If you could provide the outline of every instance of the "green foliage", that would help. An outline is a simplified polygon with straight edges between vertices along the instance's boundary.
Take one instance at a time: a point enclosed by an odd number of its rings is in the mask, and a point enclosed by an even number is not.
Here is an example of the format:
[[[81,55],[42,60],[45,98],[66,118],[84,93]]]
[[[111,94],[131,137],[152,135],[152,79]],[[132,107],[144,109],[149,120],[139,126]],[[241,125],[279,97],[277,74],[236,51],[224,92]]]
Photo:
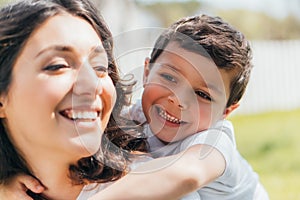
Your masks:
[[[274,18],[264,13],[260,12],[256,12],[248,10],[236,9],[231,10],[218,10],[213,14],[221,17],[228,22],[245,34],[248,39],[253,40],[283,40],[300,39],[300,20],[294,16],[290,15],[283,19]],[[145,3],[147,1],[140,1],[136,0],[138,6],[150,12],[155,16],[161,21],[162,26],[166,27],[170,26],[170,24],[183,17],[198,14],[202,5],[199,1],[194,0],[186,1],[163,2]]]
[[[163,27],[167,27],[169,26],[173,23],[180,18],[188,16],[194,15],[199,8],[200,8],[200,4],[198,1],[194,0],[191,0],[187,1],[181,1],[175,2],[177,1],[171,2],[158,2],[150,4],[136,2],[142,8],[153,13],[159,20],[160,18]]]
[[[300,151],[300,145],[298,145],[300,138],[299,132],[300,110],[293,110],[295,111],[277,112],[266,113],[257,115],[241,116],[235,116],[229,119],[233,122],[235,129],[238,149],[241,153],[251,164],[254,169],[259,175],[261,181],[269,193],[271,200],[291,200],[300,199],[299,185],[300,175],[300,159],[298,154]]]
[[[260,12],[256,12],[245,10],[228,10],[226,11],[218,11],[217,14],[225,20],[227,21],[238,29],[245,34],[247,38],[251,39],[260,40],[279,40],[296,39],[300,39],[300,20],[294,16],[290,15],[285,18],[281,19],[276,19],[270,16]]]
[[[14,0],[0,0],[0,7],[1,7],[6,4],[12,2]]]

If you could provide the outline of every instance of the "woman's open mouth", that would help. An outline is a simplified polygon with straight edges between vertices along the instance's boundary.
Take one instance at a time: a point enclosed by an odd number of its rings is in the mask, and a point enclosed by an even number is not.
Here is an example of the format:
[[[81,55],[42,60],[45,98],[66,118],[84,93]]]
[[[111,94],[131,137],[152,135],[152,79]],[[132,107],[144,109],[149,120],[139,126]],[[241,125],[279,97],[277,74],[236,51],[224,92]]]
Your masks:
[[[94,111],[88,110],[90,111],[84,110],[79,110],[68,109],[58,112],[64,117],[70,120],[75,121],[90,122],[94,121],[100,116],[100,112],[98,111]]]

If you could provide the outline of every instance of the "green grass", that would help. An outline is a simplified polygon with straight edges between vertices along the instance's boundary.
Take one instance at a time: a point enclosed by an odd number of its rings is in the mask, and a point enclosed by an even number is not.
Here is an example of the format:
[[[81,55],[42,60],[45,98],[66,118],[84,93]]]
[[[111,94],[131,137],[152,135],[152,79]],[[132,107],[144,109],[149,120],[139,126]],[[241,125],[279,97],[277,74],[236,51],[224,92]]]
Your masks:
[[[273,112],[255,115],[239,116],[234,116],[229,119],[234,123],[237,145],[240,152],[248,161],[259,175],[262,183],[268,192],[271,200],[300,200],[300,135],[300,110],[296,110],[283,112]]]

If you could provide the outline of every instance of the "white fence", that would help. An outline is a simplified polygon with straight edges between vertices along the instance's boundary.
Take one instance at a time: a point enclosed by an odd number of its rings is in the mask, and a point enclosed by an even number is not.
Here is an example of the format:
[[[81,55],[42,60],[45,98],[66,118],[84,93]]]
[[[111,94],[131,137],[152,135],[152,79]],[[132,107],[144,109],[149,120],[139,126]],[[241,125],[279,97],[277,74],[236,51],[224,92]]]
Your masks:
[[[246,114],[264,112],[274,110],[284,110],[300,108],[300,40],[295,40],[291,41],[252,41],[254,67],[251,79],[246,93],[241,102],[241,107],[234,112],[237,114]],[[139,74],[142,73],[143,58],[149,55],[149,52],[158,33],[148,33],[141,31],[134,31],[135,34],[120,32],[148,26],[159,26],[158,22],[152,17],[145,12],[139,11],[132,1],[128,0],[123,2],[116,0],[103,1],[102,8],[104,16],[112,29],[116,40],[117,59],[123,71],[126,72],[134,70],[139,70]],[[120,7],[128,12],[111,11],[116,7]],[[132,37],[126,37],[127,33]],[[129,12],[130,17],[127,16]],[[138,79],[142,77],[137,77]]]
[[[253,60],[254,66],[249,84],[245,94],[241,102],[241,106],[233,114],[249,114],[272,111],[273,110],[287,110],[300,108],[300,40],[294,40],[292,41],[252,41],[253,55]],[[135,73],[135,78],[139,80],[138,89],[142,88],[141,78],[143,71],[143,59],[148,56],[152,46],[150,40],[153,41],[156,37],[147,37],[148,44],[146,44],[145,39],[139,40],[144,33],[137,34],[129,39],[125,37],[115,38],[117,42],[116,46],[117,54],[117,60],[123,73]],[[134,98],[139,98],[141,93],[141,89],[134,94]],[[136,29],[134,32],[139,33]],[[118,45],[121,41],[122,45]],[[142,46],[144,48],[137,48]]]
[[[236,112],[241,114],[248,113],[255,113],[276,110],[286,110],[300,108],[300,40],[295,40],[291,41],[252,41],[253,53],[253,59],[254,67],[248,88],[239,108]]]

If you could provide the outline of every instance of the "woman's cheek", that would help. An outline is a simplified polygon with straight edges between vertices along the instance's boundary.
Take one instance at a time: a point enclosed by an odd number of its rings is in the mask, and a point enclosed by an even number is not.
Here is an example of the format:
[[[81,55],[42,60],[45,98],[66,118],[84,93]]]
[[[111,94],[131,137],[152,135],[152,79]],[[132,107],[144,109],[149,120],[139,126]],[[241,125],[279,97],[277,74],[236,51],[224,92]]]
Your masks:
[[[116,89],[110,77],[106,77],[108,78],[103,79],[100,84],[102,84],[103,90],[102,89],[102,94],[100,95],[106,109],[110,111],[112,110],[116,102],[117,96]]]

